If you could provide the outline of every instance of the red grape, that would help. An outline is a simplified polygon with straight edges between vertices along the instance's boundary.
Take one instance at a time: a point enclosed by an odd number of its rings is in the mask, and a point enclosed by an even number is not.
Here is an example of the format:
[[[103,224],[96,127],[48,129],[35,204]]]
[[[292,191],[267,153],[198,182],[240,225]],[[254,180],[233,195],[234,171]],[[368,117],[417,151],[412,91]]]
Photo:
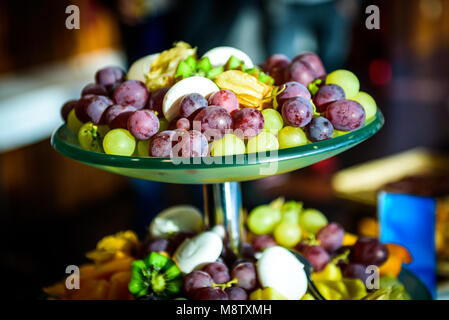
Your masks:
[[[319,230],[316,236],[317,240],[319,240],[321,246],[329,252],[333,252],[341,247],[343,243],[344,234],[344,230],[339,224],[335,223],[330,223]]]
[[[178,232],[171,237],[170,240],[170,247],[168,252],[171,253],[175,251],[186,239],[194,237],[196,234],[195,232],[189,231],[180,231],[182,232]]]
[[[179,115],[186,118],[188,117],[197,110],[202,108],[208,106],[208,101],[200,94],[196,93],[192,93],[185,96],[181,99]]]
[[[230,281],[230,276],[228,267],[223,263],[221,262],[215,262],[207,264],[202,268],[202,271],[207,272],[212,278],[214,283],[220,284],[223,283]]]
[[[192,297],[197,289],[207,287],[211,287],[213,282],[211,276],[207,273],[203,271],[194,271],[186,275],[183,282],[183,291],[188,297]]]
[[[270,73],[273,69],[273,68],[277,68],[279,67],[283,68],[287,67],[290,63],[291,62],[289,58],[286,55],[282,54],[274,54],[270,56],[269,56],[266,61],[264,65],[264,70],[265,70]]]
[[[128,118],[129,118],[131,114],[135,112],[137,109],[131,106],[127,106],[117,105],[118,104],[110,106],[107,110],[106,109],[105,116],[106,122],[110,128],[110,129],[114,129],[118,128],[127,129]]]
[[[377,238],[363,237],[359,238],[353,247],[352,255],[351,256],[353,261],[365,265],[375,265],[379,266],[383,264],[387,260],[388,256],[388,251],[385,245],[379,242]]]
[[[313,113],[313,107],[311,103],[306,99],[302,97],[298,97],[294,98],[289,98],[282,106],[282,115],[284,122],[291,126],[296,127],[303,127],[309,123],[312,119]]]
[[[244,108],[239,110],[234,113],[232,117],[235,131],[234,134],[238,136],[243,139],[244,138],[248,138],[256,136],[263,130],[264,124],[264,118],[262,114],[259,110],[252,108]]]
[[[326,111],[326,117],[332,124],[335,129],[342,131],[350,131],[355,130],[361,127],[365,120],[365,113],[364,109],[358,102],[350,100],[339,100],[329,104]]]
[[[195,300],[229,300],[227,293],[220,288],[216,287],[204,287],[195,290],[192,299]]]
[[[199,157],[206,156],[208,152],[208,142],[206,136],[200,132],[195,130],[188,131],[182,130],[176,130],[174,135],[172,139],[176,142],[173,143],[173,154],[182,157]]]
[[[225,292],[228,294],[229,300],[248,300],[248,295],[246,291],[242,288],[237,286],[233,286],[225,289]]]
[[[236,96],[232,91],[224,89],[223,89],[213,93],[212,93],[208,100],[208,104],[211,105],[219,106],[225,108],[230,114],[234,111],[239,109],[239,102]]]
[[[331,102],[345,99],[345,93],[343,89],[339,86],[335,84],[329,84],[321,87],[316,93],[313,99],[313,101],[319,113],[326,112],[327,107]]]
[[[333,127],[330,121],[323,117],[316,117],[311,120],[311,121],[306,128],[306,132],[308,136],[309,140],[313,142],[325,140],[333,137]]]
[[[157,238],[150,238],[144,243],[143,247],[144,251],[144,257],[146,257],[149,253],[154,252],[168,252],[169,247],[170,243],[167,239]]]
[[[80,121],[85,122],[92,121],[94,124],[101,125],[105,123],[105,116],[104,118],[105,111],[109,106],[113,104],[112,100],[104,96],[87,95],[79,99],[75,107],[75,111],[76,115]]]
[[[153,157],[172,157],[172,150],[173,138],[176,132],[172,130],[166,130],[155,135],[152,139],[150,143],[149,151],[149,155]]]
[[[266,235],[261,235],[256,237],[252,242],[252,245],[255,251],[261,251],[269,247],[277,245],[277,244],[274,238],[270,235],[264,234]]]
[[[147,140],[157,133],[159,129],[159,120],[155,113],[150,110],[144,109],[146,110],[138,110],[131,114],[129,118],[128,117],[128,122],[127,126],[129,131],[136,139],[143,140]]]
[[[216,138],[221,138],[226,132],[228,130],[232,128],[232,119],[230,115],[227,110],[222,107],[216,106],[209,106],[202,109],[196,116],[193,121],[193,129],[197,130],[195,122],[198,122],[200,124],[201,132],[204,133],[209,140],[212,140]]]
[[[105,87],[103,85],[95,83],[92,83],[88,84],[82,89],[81,96],[87,95],[88,94],[99,95],[108,96],[109,94]]]
[[[304,249],[303,254],[306,259],[311,263],[315,271],[319,272],[319,271],[323,270],[330,261],[330,257],[326,250],[322,247],[313,245],[314,246],[308,246]]]
[[[256,269],[254,264],[250,262],[242,262],[235,266],[231,273],[231,278],[237,278],[238,280],[237,286],[238,286],[248,291],[254,290],[257,286],[257,280]]]
[[[320,58],[315,54],[311,52],[305,52],[294,58],[293,61],[294,62],[299,60],[300,61],[306,62],[312,69],[315,73],[317,78],[320,78],[326,75],[326,72],[322,62]]]
[[[147,87],[143,82],[136,80],[129,80],[122,83],[114,90],[113,97],[115,103],[123,105],[131,105],[138,109],[143,108],[147,103],[150,96],[149,91]]]
[[[292,62],[289,67],[285,69],[285,80],[290,81],[296,81],[306,86],[317,78],[317,76],[310,65],[308,63],[301,60],[297,60]]]
[[[365,285],[369,274],[366,273],[366,268],[364,265],[356,263],[350,263],[344,267],[343,272],[343,276],[346,278],[357,278],[361,280]]]
[[[68,115],[70,112],[76,105],[78,101],[79,100],[71,100],[69,101],[68,101],[62,106],[61,111],[61,115],[64,121],[67,122],[67,119]]]
[[[178,118],[176,122],[176,129],[185,130],[189,130],[190,128],[190,123],[189,119],[185,118]]]
[[[298,82],[292,81],[288,82],[286,82],[281,88],[282,90],[276,97],[277,102],[279,106],[283,106],[284,102],[291,98],[300,97],[302,97],[308,100],[311,98],[311,94],[305,86]]]
[[[301,241],[295,246],[295,250],[301,253],[304,253],[305,249],[310,246],[308,244],[302,241]]]
[[[95,75],[96,83],[102,85],[106,87],[110,86],[116,83],[117,82],[121,82],[125,81],[126,77],[126,73],[120,68],[116,67],[105,67],[105,68],[98,70]]]
[[[150,98],[148,99],[148,103],[147,105],[148,109],[152,110],[156,112],[157,112],[158,117],[162,115],[162,110],[163,100],[169,88],[162,88],[151,92]]]

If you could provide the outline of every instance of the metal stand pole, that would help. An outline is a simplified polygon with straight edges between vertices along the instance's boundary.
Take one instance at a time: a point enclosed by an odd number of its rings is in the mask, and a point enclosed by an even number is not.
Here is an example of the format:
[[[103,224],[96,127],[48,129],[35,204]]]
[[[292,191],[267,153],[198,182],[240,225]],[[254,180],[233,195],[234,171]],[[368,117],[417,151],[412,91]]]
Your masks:
[[[238,256],[241,255],[244,236],[243,231],[242,203],[240,185],[238,182],[227,182],[223,183],[204,185],[203,188],[204,196],[205,222],[208,227],[212,227],[217,225],[221,225],[224,227],[229,240],[229,245],[232,252]]]

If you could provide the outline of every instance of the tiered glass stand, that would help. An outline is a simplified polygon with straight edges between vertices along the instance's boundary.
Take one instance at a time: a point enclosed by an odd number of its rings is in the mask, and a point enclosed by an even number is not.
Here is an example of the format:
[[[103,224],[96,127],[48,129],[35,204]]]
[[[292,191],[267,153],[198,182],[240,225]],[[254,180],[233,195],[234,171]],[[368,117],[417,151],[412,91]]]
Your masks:
[[[68,157],[94,167],[125,176],[168,183],[189,184],[203,184],[205,206],[204,207],[206,225],[210,226],[221,225],[225,228],[232,251],[238,256],[241,252],[243,240],[242,201],[239,182],[259,179],[300,169],[343,152],[353,147],[372,136],[382,127],[384,120],[382,113],[378,110],[376,117],[357,130],[328,140],[292,148],[278,150],[274,153],[262,154],[250,154],[228,157],[184,158],[159,158],[124,156],[117,156],[83,150],[78,144],[76,135],[71,132],[65,124],[54,132],[51,142],[54,148],[59,152]]]

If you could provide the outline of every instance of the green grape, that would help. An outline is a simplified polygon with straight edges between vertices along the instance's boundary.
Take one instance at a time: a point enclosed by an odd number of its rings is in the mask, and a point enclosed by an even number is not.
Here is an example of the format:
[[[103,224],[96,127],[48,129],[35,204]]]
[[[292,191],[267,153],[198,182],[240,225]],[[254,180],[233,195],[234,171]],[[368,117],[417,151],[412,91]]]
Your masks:
[[[101,142],[101,138],[98,131],[98,127],[91,122],[86,122],[80,129],[78,133],[78,140],[81,147],[85,150],[97,152],[102,152]]]
[[[247,152],[249,153],[262,152],[272,150],[278,150],[279,148],[279,144],[278,140],[276,136],[266,131],[261,131],[257,136],[253,137],[248,140],[247,148]]]
[[[323,213],[316,209],[309,208],[302,211],[299,218],[299,222],[302,227],[309,232],[313,234],[317,233],[320,229],[328,224],[328,220],[327,219]]]
[[[67,120],[67,124],[69,128],[73,133],[77,134],[82,126],[83,126],[83,122],[82,122],[77,118],[75,113],[75,109],[73,109],[69,112]]]
[[[283,127],[283,119],[280,113],[274,109],[270,108],[263,110],[262,113],[264,120],[264,130],[269,132],[273,134],[277,134]]]
[[[250,213],[247,221],[248,227],[250,231],[257,235],[268,234],[272,233],[275,227],[281,219],[281,215],[280,211],[268,205],[262,205],[253,209]]]
[[[158,133],[164,131],[168,130],[169,124],[169,122],[164,118],[159,118],[159,128]]]
[[[368,121],[372,119],[375,115],[377,111],[377,106],[375,101],[372,97],[372,96],[365,92],[361,91],[359,91],[355,96],[350,99],[360,103],[364,109],[365,111],[365,121]]]
[[[224,156],[228,155],[241,154],[245,153],[245,145],[243,140],[232,134],[227,134],[221,139],[213,141],[211,149],[211,156]]]
[[[149,150],[150,140],[139,140],[137,143],[137,155],[143,157],[149,157]]]
[[[326,84],[337,84],[343,89],[345,93],[346,99],[350,99],[358,93],[360,88],[360,84],[358,79],[356,75],[350,71],[341,69],[331,72],[326,78]]]
[[[282,221],[286,221],[299,225],[299,217],[302,210],[302,203],[300,202],[293,201],[289,201],[285,203],[284,203],[281,209],[282,219]]]
[[[293,223],[288,221],[281,221],[276,227],[274,231],[274,237],[277,243],[282,246],[287,247],[293,247],[298,244],[301,239],[301,230],[298,224]]]
[[[109,154],[125,156],[131,156],[134,152],[136,144],[135,138],[131,135],[129,131],[124,129],[118,128],[120,129],[114,129],[108,132],[105,137],[103,141],[103,146],[105,153]]]
[[[281,149],[285,148],[289,148],[298,146],[303,145],[308,143],[308,141],[307,137],[305,133],[301,128],[297,127],[296,127],[287,126],[282,129],[279,132],[278,136],[279,146]]]

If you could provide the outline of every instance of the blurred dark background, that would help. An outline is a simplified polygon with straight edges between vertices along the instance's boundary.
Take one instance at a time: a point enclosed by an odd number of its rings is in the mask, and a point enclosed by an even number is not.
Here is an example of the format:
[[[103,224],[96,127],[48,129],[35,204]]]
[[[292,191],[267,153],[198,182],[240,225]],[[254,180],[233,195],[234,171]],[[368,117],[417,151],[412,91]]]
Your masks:
[[[449,148],[449,0],[399,0],[391,1],[261,0],[241,1],[183,0],[73,1],[0,1],[0,200],[2,249],[1,268],[7,290],[1,290],[9,298],[38,298],[42,286],[58,281],[64,274],[65,266],[85,262],[84,253],[92,248],[102,236],[130,228],[144,233],[148,219],[162,208],[181,203],[201,204],[201,188],[177,185],[166,185],[162,199],[147,197],[144,189],[152,185],[97,170],[63,157],[51,148],[49,140],[52,130],[60,124],[59,108],[65,100],[78,96],[83,85],[92,81],[95,71],[104,65],[117,64],[125,68],[136,58],[171,47],[174,41],[183,40],[197,47],[200,54],[215,46],[228,45],[242,49],[258,62],[262,62],[269,54],[281,52],[293,57],[303,51],[315,51],[321,56],[328,70],[346,68],[358,74],[362,90],[370,93],[376,100],[386,119],[385,127],[376,136],[338,157],[294,173],[243,184],[244,205],[248,209],[282,195],[289,199],[302,200],[306,206],[319,208],[332,220],[339,221],[350,230],[355,230],[355,217],[375,214],[375,208],[351,203],[335,197],[330,185],[331,175],[339,169],[416,147],[427,147],[444,152]],[[69,30],[65,28],[66,7],[72,4],[80,6],[80,30]],[[380,30],[368,30],[365,25],[367,6],[375,4],[380,8]]]

